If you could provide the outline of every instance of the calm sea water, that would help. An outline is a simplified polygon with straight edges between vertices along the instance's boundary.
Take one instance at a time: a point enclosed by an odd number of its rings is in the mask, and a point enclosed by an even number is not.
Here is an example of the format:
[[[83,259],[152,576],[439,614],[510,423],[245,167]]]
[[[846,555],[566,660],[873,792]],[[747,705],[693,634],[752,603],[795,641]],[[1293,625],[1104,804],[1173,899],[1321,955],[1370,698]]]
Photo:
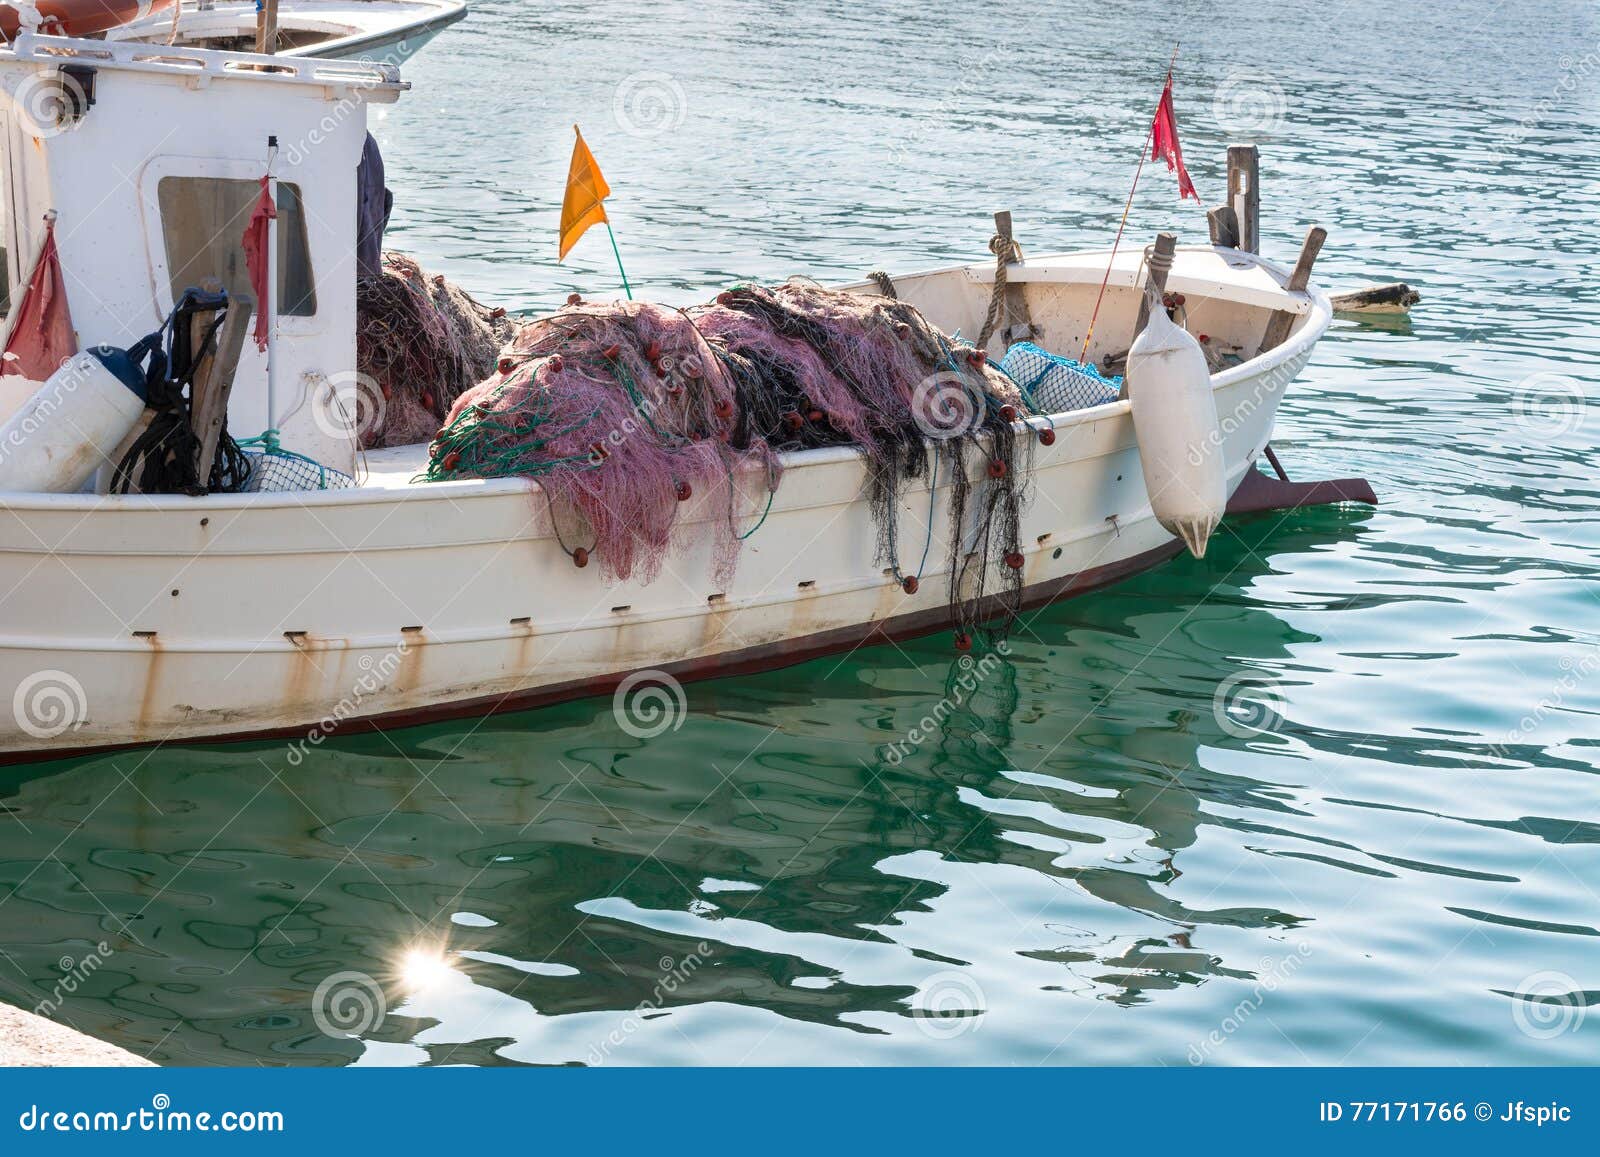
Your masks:
[[[638,287],[669,300],[700,299],[736,277],[836,276],[984,258],[991,210],[1011,208],[1025,249],[1109,241],[1173,41],[1180,38],[1178,109],[1192,172],[1208,202],[1221,197],[1223,144],[1249,138],[1262,144],[1265,249],[1288,258],[1311,222],[1332,233],[1319,267],[1325,285],[1403,276],[1426,295],[1410,322],[1338,322],[1286,403],[1279,445],[1301,476],[1366,474],[1384,505],[1234,521],[1209,553],[1031,617],[969,696],[943,638],[690,689],[680,727],[641,741],[620,730],[607,701],[330,743],[293,768],[273,743],[120,755],[4,774],[0,898],[0,996],[172,1064],[1592,1063],[1600,1051],[1600,485],[1596,485],[1600,22],[1587,2],[1541,4],[1538,15],[1479,4],[1031,5],[1012,12],[955,3],[479,3],[412,64],[416,92],[376,120],[399,202],[392,241],[491,300],[532,309],[614,285],[603,236],[555,266],[555,219],[575,120],[610,176],[618,240]],[[1202,238],[1203,217],[1149,171],[1129,227]],[[913,728],[931,733],[898,763],[887,752]]]

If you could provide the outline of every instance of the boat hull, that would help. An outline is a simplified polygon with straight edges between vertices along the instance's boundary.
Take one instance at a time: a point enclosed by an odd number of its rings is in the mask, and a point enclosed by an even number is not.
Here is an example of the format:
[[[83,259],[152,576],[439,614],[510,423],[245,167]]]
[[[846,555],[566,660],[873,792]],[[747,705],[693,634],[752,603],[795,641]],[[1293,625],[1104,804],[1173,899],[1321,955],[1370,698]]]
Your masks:
[[[318,745],[335,735],[389,730],[465,718],[482,718],[612,693],[638,673],[652,676],[644,686],[661,687],[774,670],[859,649],[922,637],[948,629],[947,607],[892,616],[880,622],[854,624],[806,636],[786,638],[767,644],[675,662],[667,662],[646,671],[615,672],[566,682],[391,710],[380,714],[340,716],[339,705],[315,724],[276,725],[257,730],[196,733],[185,727],[160,743],[164,746],[247,740],[288,742],[293,763],[310,747]],[[1023,587],[1020,606],[1025,612],[1097,590],[1161,565],[1183,551],[1183,544],[1175,540],[1141,554],[1058,580]],[[0,766],[64,759],[147,747],[151,740],[132,740],[74,747],[53,744],[47,749],[0,750]],[[997,614],[1004,610],[998,599],[989,601],[989,610]],[[64,736],[60,743],[73,744],[74,736]]]
[[[465,18],[469,9],[459,0],[378,0],[370,3],[347,0],[305,0],[280,7],[279,25],[283,43],[278,55],[307,58],[365,60],[400,66],[447,28]],[[186,10],[180,22],[180,42],[188,46],[231,44],[237,40],[254,38],[256,16],[253,3],[222,2],[205,11]],[[171,17],[147,16],[110,30],[111,39],[165,43],[170,35]]]
[[[468,11],[463,4],[449,9],[440,14],[400,28],[362,33],[295,50],[289,54],[326,59],[358,59],[400,65],[406,62],[444,30],[466,17]]]
[[[727,508],[694,510],[678,525],[682,544],[654,581],[605,582],[596,567],[577,569],[558,544],[549,506],[535,486],[520,480],[370,488],[318,494],[175,498],[0,497],[0,583],[10,592],[0,644],[0,691],[13,690],[10,718],[0,709],[0,759],[47,759],[89,749],[251,736],[288,736],[315,745],[342,731],[511,709],[606,692],[641,670],[679,682],[774,667],[883,640],[947,629],[948,466],[933,494],[920,485],[903,494],[899,555],[907,572],[926,554],[919,592],[910,595],[882,568],[859,453],[836,448],[793,455],[762,526],[743,545],[737,573],[726,583],[714,579],[713,539]],[[1032,606],[1070,596],[1154,566],[1181,548],[1152,516],[1126,401],[1057,418],[1055,445],[1033,447],[1032,500],[1023,518],[1024,589]],[[1295,348],[1219,376],[1220,443],[1232,491],[1268,443],[1282,391],[1308,357],[1315,334]],[[739,501],[741,531],[761,516],[765,492],[750,478]]]

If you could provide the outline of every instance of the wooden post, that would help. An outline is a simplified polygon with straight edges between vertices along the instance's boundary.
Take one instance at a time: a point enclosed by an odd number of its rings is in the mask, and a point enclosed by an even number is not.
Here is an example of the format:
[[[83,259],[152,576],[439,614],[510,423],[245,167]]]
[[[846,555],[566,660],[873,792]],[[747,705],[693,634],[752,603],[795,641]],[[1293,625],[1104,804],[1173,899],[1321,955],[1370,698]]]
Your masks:
[[[1237,248],[1243,251],[1259,253],[1259,149],[1253,145],[1229,145],[1228,150],[1228,206],[1234,211],[1236,222]]]
[[[1285,288],[1292,292],[1303,292],[1309,284],[1312,267],[1327,237],[1326,229],[1314,226],[1308,232],[1298,259]],[[1275,311],[1269,318],[1262,341],[1260,352],[1264,353],[1282,344],[1287,338],[1297,314],[1287,311]]]
[[[1005,293],[1004,316],[1001,320],[1000,335],[1007,348],[1016,341],[1032,339],[1033,330],[1023,287],[1011,284],[1008,280]],[[1020,249],[1014,240],[1012,216],[1009,211],[999,211],[994,214],[996,233],[1002,240],[1008,260],[1013,259],[1019,264],[1023,261]]]
[[[1218,247],[1229,248],[1237,248],[1239,243],[1237,218],[1231,206],[1224,205],[1211,210],[1208,214],[1211,244]]]
[[[1176,234],[1168,232],[1159,233],[1153,248],[1153,252],[1147,263],[1147,280],[1153,287],[1158,301],[1164,292],[1172,264],[1177,242]],[[1149,320],[1149,295],[1141,295],[1141,301],[1133,334],[1133,340],[1137,340]]]
[[[254,299],[243,294],[230,297],[226,316],[211,354],[197,367],[191,389],[191,425],[201,445],[197,460],[197,473],[200,487],[206,487],[210,478],[228,408],[232,388],[254,310]]]
[[[262,0],[258,13],[256,52],[264,54],[276,54],[278,43],[278,20],[279,0]]]

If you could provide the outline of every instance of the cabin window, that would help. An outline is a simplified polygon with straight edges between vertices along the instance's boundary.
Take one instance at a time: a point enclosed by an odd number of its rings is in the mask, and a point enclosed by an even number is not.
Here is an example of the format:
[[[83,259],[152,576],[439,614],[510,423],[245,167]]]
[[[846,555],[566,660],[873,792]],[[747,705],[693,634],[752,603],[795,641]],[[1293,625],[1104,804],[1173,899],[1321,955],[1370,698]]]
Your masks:
[[[261,193],[257,180],[173,176],[159,181],[158,193],[173,300],[177,301],[185,291],[215,278],[229,294],[253,296],[243,244],[244,233]],[[298,185],[282,181],[278,183],[278,299],[280,316],[309,317],[316,313],[315,283],[310,259],[303,202]]]

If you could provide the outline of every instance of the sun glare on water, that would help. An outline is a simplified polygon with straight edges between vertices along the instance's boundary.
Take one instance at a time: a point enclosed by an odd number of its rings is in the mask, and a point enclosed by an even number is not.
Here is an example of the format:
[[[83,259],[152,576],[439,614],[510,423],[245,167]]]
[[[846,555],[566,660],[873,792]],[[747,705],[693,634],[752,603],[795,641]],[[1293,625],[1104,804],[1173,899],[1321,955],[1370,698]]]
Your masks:
[[[401,960],[399,966],[400,980],[405,989],[412,993],[424,992],[437,986],[451,977],[453,972],[444,953],[434,948],[419,947],[408,950]]]

